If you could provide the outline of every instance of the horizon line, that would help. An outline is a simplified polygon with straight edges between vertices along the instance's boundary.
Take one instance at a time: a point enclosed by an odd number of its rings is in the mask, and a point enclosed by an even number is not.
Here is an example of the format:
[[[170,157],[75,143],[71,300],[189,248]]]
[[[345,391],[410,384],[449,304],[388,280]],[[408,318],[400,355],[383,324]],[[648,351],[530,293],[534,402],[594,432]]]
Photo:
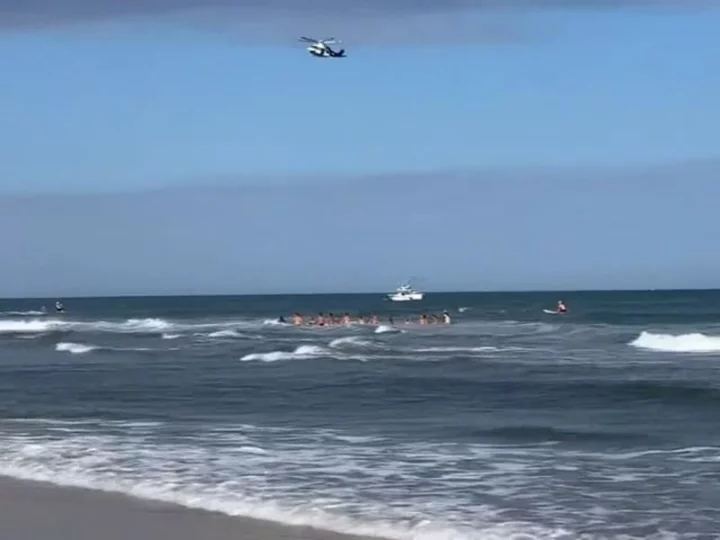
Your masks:
[[[520,165],[507,164],[503,165],[480,164],[440,167],[423,167],[419,168],[405,167],[364,171],[323,169],[290,171],[275,170],[251,171],[213,172],[157,178],[158,183],[147,185],[118,186],[109,190],[98,190],[81,187],[66,188],[62,190],[34,189],[27,191],[20,189],[0,190],[0,198],[70,197],[77,196],[85,197],[142,195],[202,189],[221,189],[285,187],[298,185],[293,183],[298,180],[310,180],[301,187],[336,185],[335,181],[339,178],[352,182],[363,182],[392,179],[444,178],[448,176],[480,176],[493,174],[516,176],[577,173],[579,169],[597,175],[599,180],[608,180],[607,174],[622,177],[626,175],[660,171],[684,170],[691,168],[720,167],[720,153],[711,155],[622,163],[535,163]]]
[[[291,293],[287,292],[265,293],[191,293],[180,294],[176,293],[142,294],[90,295],[48,297],[44,296],[6,296],[0,297],[0,301],[15,300],[50,300],[61,298],[66,300],[109,299],[164,298],[207,298],[230,297],[266,297],[289,296],[379,296],[386,297],[389,291],[371,292],[302,292]],[[720,287],[672,288],[659,287],[647,289],[627,288],[550,289],[484,290],[429,290],[423,291],[425,295],[432,294],[436,295],[457,294],[521,294],[544,293],[606,293],[621,292],[630,293],[653,292],[715,292],[720,291]]]

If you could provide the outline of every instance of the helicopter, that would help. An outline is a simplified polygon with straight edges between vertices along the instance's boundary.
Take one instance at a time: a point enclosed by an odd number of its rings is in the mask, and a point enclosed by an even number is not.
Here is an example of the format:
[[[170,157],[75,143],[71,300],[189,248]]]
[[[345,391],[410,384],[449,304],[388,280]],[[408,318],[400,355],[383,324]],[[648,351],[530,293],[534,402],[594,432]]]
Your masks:
[[[340,49],[336,52],[328,45],[330,44],[341,43],[334,38],[330,38],[318,40],[307,37],[301,37],[300,41],[312,44],[307,47],[307,51],[314,56],[328,58],[345,58],[345,49]]]

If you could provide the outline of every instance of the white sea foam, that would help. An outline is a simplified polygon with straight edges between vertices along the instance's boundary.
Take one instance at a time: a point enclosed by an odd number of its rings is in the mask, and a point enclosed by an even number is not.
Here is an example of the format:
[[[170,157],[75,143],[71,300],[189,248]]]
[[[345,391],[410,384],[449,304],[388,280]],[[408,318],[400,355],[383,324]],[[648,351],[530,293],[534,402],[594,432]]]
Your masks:
[[[415,352],[438,352],[440,353],[447,352],[451,353],[456,352],[496,352],[504,349],[492,346],[478,346],[476,347],[433,347],[414,349]]]
[[[400,333],[403,331],[398,328],[394,326],[386,325],[380,325],[375,329],[374,333],[380,334],[387,333]]]
[[[103,346],[92,344],[88,344],[69,342],[60,342],[55,345],[55,350],[59,352],[66,352],[72,354],[84,354],[96,351],[121,352],[145,352],[156,351],[163,352],[177,350],[176,348],[170,349],[157,349],[146,347],[119,347]]]
[[[89,345],[77,343],[67,342],[61,342],[56,344],[55,350],[61,352],[67,352],[73,354],[84,354],[95,350],[99,347],[93,345]]]
[[[637,348],[666,352],[707,353],[716,352],[720,352],[720,336],[710,336],[700,333],[693,333],[676,335],[668,334],[658,334],[644,331],[629,344]]]
[[[358,336],[348,336],[346,337],[339,338],[330,342],[329,346],[335,349],[339,349],[347,347],[356,348],[375,348],[379,345],[371,341],[365,340]]]
[[[54,320],[50,321],[46,320],[0,320],[0,333],[41,333],[59,329],[62,323]]]
[[[173,324],[163,319],[157,318],[145,318],[141,319],[129,319],[124,323],[121,324],[120,328],[130,331],[160,331],[169,329],[173,327]],[[113,328],[113,325],[108,327]]]
[[[322,347],[311,345],[301,345],[293,351],[274,351],[263,353],[253,353],[242,356],[241,361],[253,361],[272,362],[284,360],[302,359],[315,358],[329,355],[328,351]]]
[[[28,332],[41,333],[57,331],[83,331],[135,333],[140,332],[158,332],[172,328],[172,324],[162,319],[155,318],[137,319],[129,319],[123,322],[91,321],[74,321],[55,318],[56,319],[46,319],[0,320],[0,333],[15,333]]]
[[[54,318],[50,319],[10,319],[0,320],[0,334],[15,333],[42,333],[62,331],[87,332],[165,334],[176,334],[180,332],[192,332],[232,330],[236,330],[241,327],[258,328],[264,325],[263,321],[253,320],[241,320],[198,322],[187,321],[183,322],[175,322],[160,318],[133,318],[122,321],[106,321],[102,320],[90,321],[74,320],[62,318]]]
[[[327,346],[315,345],[301,345],[292,351],[278,350],[274,351],[248,354],[242,357],[241,361],[252,361],[273,362],[287,360],[295,360],[325,358],[331,358],[341,360],[353,360],[365,362],[369,360],[368,353],[375,359],[393,359],[398,358],[398,354],[389,350],[390,354],[376,354],[386,349],[383,344],[363,339],[358,336],[347,336],[330,341]],[[361,355],[357,352],[358,348],[362,351]]]
[[[285,322],[282,322],[276,319],[266,319],[261,322],[265,325],[280,326],[289,326],[289,323]]]
[[[429,442],[400,442],[375,436],[354,435],[322,429],[311,430],[230,425],[176,432],[171,440],[163,439],[164,425],[150,422],[39,421],[0,424],[0,474],[73,486],[112,491],[226,513],[324,529],[400,540],[577,539],[573,531],[592,522],[597,527],[599,517],[614,530],[633,496],[632,488],[645,492],[648,482],[673,476],[672,460],[689,460],[704,454],[703,468],[714,471],[720,448],[661,450],[652,457],[662,461],[652,468],[641,454],[591,454],[574,451],[558,457],[556,448]],[[546,479],[548,469],[561,465],[564,471],[591,470],[594,482],[606,484],[608,505],[586,515],[563,506],[562,500],[569,487]],[[520,508],[537,507],[537,520],[519,522],[487,501],[517,502]],[[636,517],[644,527],[661,516],[653,509]],[[555,522],[556,530],[540,526],[540,522]],[[684,475],[683,481],[692,481],[692,475]]]
[[[209,333],[207,337],[216,338],[225,338],[242,337],[243,335],[236,330],[232,329],[225,329]]]

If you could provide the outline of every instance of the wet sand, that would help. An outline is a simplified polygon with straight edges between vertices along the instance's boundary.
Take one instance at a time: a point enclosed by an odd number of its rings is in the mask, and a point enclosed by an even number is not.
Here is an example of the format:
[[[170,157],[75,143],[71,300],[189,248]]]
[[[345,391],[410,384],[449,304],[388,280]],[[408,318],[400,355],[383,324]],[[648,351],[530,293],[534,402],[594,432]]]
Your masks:
[[[0,476],[0,539],[8,540],[371,540],[366,537],[351,536],[302,527],[287,526],[248,518],[232,517],[222,514],[186,508],[182,506],[143,500],[122,495],[76,488],[60,487],[46,483],[23,481]]]

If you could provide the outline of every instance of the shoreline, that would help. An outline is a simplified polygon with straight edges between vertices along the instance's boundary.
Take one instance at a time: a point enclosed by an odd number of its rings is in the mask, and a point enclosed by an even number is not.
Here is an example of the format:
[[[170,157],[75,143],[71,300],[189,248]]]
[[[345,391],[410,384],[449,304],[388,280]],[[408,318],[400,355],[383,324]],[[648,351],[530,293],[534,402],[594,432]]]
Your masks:
[[[254,518],[229,516],[223,513],[191,508],[181,505],[139,498],[129,495],[76,487],[59,486],[51,483],[0,476],[0,539],[9,540],[145,540],[384,540],[378,537],[357,536],[301,526],[288,525]]]

